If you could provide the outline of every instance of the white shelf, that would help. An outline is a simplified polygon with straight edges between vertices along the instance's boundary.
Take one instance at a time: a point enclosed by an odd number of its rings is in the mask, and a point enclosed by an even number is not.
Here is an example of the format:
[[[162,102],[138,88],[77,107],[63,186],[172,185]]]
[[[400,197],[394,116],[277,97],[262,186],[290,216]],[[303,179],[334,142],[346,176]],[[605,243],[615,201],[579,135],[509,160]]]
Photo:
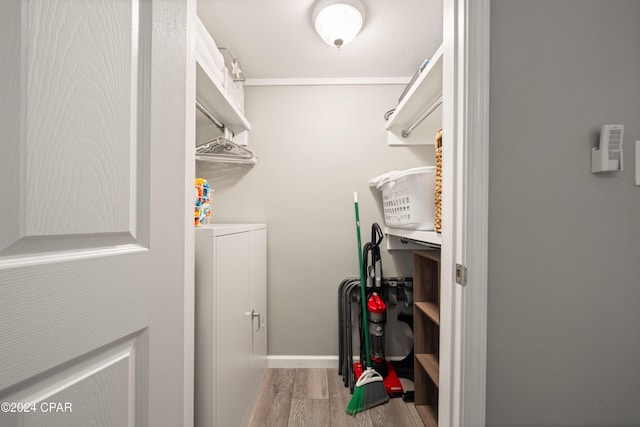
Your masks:
[[[214,43],[208,34],[203,32],[203,25],[196,33],[199,39],[196,45],[196,97],[205,107],[212,114],[223,123],[237,135],[249,130],[251,127],[249,122],[234,100],[230,96],[220,80],[220,72],[216,67],[211,51],[217,50]]]
[[[402,137],[401,133],[411,125],[426,110],[437,100],[442,96],[443,76],[443,46],[441,45],[435,52],[427,65],[397,107],[386,124],[389,145],[422,145],[433,144],[436,132],[442,127],[442,106],[437,107],[421,124],[416,127],[408,138]]]
[[[416,250],[425,249],[424,245],[417,243],[412,243],[412,241],[419,242],[431,246],[441,246],[442,241],[441,234],[434,231],[423,231],[403,229],[388,227],[384,227],[384,233],[388,236],[387,241],[387,250]]]
[[[229,96],[220,83],[210,77],[210,73],[207,72],[207,65],[197,60],[196,73],[196,94],[197,98],[205,107],[209,111],[218,119],[222,121],[227,127],[237,134],[250,130],[250,124],[244,115]]]

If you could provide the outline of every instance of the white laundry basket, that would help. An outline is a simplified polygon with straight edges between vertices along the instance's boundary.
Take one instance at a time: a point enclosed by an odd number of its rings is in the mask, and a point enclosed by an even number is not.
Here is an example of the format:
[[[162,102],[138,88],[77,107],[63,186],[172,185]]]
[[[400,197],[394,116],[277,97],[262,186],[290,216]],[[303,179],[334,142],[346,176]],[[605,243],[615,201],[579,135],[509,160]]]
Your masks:
[[[435,208],[434,201],[436,166],[414,168],[389,174],[376,186],[382,193],[384,216],[386,225],[392,227],[416,230],[434,230]]]

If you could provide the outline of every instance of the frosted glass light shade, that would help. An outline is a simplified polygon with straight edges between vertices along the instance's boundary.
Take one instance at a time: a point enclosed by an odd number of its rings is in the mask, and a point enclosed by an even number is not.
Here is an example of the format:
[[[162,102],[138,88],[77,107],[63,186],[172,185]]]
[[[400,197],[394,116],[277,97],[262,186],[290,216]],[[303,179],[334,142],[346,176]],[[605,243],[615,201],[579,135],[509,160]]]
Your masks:
[[[327,4],[323,2],[317,5],[313,15],[314,25],[317,32],[326,43],[337,48],[347,44],[353,40],[363,26],[364,20],[364,8],[360,2],[340,2]]]

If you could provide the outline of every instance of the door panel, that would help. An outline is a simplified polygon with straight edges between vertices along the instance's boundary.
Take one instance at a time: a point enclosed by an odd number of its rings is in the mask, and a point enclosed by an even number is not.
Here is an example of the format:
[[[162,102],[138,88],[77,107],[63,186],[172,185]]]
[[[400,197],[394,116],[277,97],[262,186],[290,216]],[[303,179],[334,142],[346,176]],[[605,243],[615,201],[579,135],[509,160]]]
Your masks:
[[[65,368],[54,374],[46,376],[36,383],[28,385],[5,397],[6,402],[21,402],[7,412],[0,412],[0,424],[4,427],[37,427],[65,427],[69,425],[87,425],[91,424],[113,426],[129,426],[134,425],[132,417],[135,413],[135,401],[137,353],[136,349],[140,341],[144,341],[145,337],[133,337],[120,344],[99,350],[95,355],[80,361],[75,361]]]
[[[20,138],[21,128],[20,124],[21,102],[20,78],[21,70],[21,3],[17,1],[0,1],[0,54],[2,58],[0,62],[0,94],[0,216],[0,251],[12,242],[20,239],[20,219],[23,215],[23,207],[20,203],[23,185],[23,177],[21,171],[21,151]]]
[[[251,321],[249,303],[249,233],[237,233],[220,236],[215,239],[216,269],[216,339],[218,348],[223,349],[216,352],[216,394],[218,403],[216,407],[217,426],[240,426],[247,410],[247,402],[243,399],[225,399],[224,396],[244,396],[251,385],[246,384],[249,370],[249,360],[251,349]]]
[[[151,2],[94,0],[29,1],[12,0],[0,2],[3,77],[0,81],[0,162],[0,194],[2,219],[0,229],[0,402],[22,399],[37,402],[69,402],[72,413],[53,413],[40,410],[29,414],[0,413],[0,426],[30,426],[133,425],[146,417],[148,333],[151,293],[149,236],[150,170],[148,166],[150,117],[149,75],[143,76],[138,71],[150,69]]]
[[[21,196],[24,203],[24,236],[54,236],[91,233],[108,233],[130,231],[130,201],[133,169],[131,155],[136,146],[136,110],[137,40],[132,40],[138,29],[136,4],[128,1],[112,1],[53,2],[32,1],[24,3],[22,54],[21,60],[25,67],[21,83],[28,102],[23,106],[24,188]]]
[[[25,2],[11,1],[0,4],[3,13],[14,17],[1,32],[14,44],[8,47],[13,65],[5,65],[10,79],[0,84],[11,104],[4,105],[3,113],[2,175],[7,203],[3,210],[8,214],[0,225],[0,255],[20,255],[43,251],[81,249],[136,243],[136,233],[138,218],[147,214],[144,201],[138,199],[138,194],[148,194],[148,180],[139,175],[138,152],[148,152],[147,139],[138,131],[146,117],[137,111],[148,111],[145,99],[146,87],[138,84],[138,64],[149,59],[139,56],[141,40],[150,39],[150,24],[140,26],[141,18],[137,2],[120,1],[48,2]]]

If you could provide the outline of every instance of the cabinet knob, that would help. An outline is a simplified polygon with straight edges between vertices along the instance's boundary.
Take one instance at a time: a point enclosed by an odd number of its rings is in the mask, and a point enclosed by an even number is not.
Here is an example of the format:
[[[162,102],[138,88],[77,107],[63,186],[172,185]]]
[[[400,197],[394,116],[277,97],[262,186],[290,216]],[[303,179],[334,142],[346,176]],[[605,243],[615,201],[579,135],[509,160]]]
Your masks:
[[[253,320],[256,316],[258,319],[258,328],[254,331],[256,332],[260,331],[261,325],[261,316],[260,312],[257,312],[253,309],[252,308],[251,315],[252,322],[253,324]]]

